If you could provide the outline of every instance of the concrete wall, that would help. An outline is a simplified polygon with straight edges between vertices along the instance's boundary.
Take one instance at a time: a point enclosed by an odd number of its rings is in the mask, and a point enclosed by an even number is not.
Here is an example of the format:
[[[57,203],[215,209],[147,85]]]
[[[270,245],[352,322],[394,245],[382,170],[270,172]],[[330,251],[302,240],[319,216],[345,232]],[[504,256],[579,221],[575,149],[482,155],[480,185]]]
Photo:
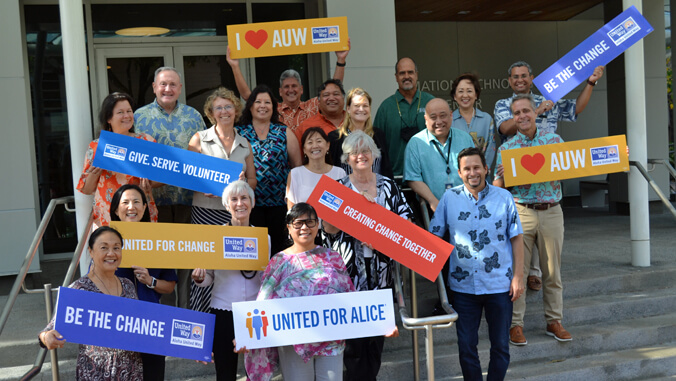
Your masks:
[[[0,86],[3,95],[0,107],[2,139],[0,139],[0,172],[2,176],[0,183],[0,239],[2,246],[0,253],[0,275],[15,274],[20,267],[36,231],[38,215],[35,158],[31,109],[28,90],[27,70],[24,60],[20,5],[18,0],[0,1],[0,24],[3,28],[0,36]],[[38,255],[30,269],[39,270]]]

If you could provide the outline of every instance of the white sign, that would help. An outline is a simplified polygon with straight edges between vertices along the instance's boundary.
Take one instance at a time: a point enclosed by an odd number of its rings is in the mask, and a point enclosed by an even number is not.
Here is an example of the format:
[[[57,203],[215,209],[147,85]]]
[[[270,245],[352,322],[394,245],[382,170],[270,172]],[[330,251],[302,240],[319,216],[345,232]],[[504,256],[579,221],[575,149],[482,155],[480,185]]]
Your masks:
[[[248,349],[252,349],[337,340],[361,337],[379,336],[391,333],[395,328],[394,307],[391,289],[323,295],[233,303],[232,307],[236,341],[238,349],[244,346]]]

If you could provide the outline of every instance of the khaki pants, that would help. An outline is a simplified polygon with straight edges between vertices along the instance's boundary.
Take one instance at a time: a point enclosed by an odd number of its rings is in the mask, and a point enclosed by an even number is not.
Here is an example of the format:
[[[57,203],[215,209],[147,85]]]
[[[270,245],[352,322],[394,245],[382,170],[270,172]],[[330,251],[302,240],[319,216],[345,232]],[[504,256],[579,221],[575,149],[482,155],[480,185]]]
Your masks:
[[[547,321],[562,320],[563,316],[562,285],[560,266],[561,266],[561,254],[564,236],[563,212],[560,205],[540,212],[517,203],[517,208],[523,229],[524,249],[524,274],[529,274],[534,245],[536,246],[539,255],[543,284],[543,296],[545,317]],[[514,302],[511,327],[524,325],[523,320],[526,309],[526,292]],[[524,276],[524,287],[526,282],[526,277]]]

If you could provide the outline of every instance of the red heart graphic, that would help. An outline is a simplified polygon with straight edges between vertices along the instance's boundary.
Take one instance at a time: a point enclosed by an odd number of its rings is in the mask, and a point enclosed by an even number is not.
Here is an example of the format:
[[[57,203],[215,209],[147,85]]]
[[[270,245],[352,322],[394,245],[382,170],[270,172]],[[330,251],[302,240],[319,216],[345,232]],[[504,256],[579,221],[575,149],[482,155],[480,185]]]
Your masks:
[[[538,173],[543,166],[545,162],[545,157],[541,153],[537,153],[533,156],[527,155],[522,156],[521,161],[521,165],[527,170],[534,175]]]
[[[266,31],[261,29],[255,32],[253,31],[247,31],[245,35],[245,40],[252,46],[256,49],[258,49],[267,41],[268,35]]]

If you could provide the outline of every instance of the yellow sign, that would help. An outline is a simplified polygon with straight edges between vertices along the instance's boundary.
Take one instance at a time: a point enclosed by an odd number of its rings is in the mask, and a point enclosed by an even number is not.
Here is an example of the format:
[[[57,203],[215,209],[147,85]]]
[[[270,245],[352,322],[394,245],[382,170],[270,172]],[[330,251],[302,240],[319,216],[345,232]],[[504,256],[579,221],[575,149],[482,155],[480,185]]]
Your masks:
[[[346,17],[334,17],[332,18],[323,18],[261,23],[232,25],[227,26],[228,43],[231,51],[231,55],[233,59],[246,58],[338,51],[348,50],[348,29]]]
[[[504,178],[506,187],[588,176],[608,173],[628,171],[629,167],[628,156],[626,150],[626,135],[619,135],[600,138],[583,140],[501,151],[502,161],[504,168]]]
[[[198,268],[222,270],[264,270],[269,262],[269,250],[267,228],[208,225],[128,222],[113,221],[109,224],[122,234],[124,242],[120,267],[129,267],[133,265],[149,268],[193,269]]]

